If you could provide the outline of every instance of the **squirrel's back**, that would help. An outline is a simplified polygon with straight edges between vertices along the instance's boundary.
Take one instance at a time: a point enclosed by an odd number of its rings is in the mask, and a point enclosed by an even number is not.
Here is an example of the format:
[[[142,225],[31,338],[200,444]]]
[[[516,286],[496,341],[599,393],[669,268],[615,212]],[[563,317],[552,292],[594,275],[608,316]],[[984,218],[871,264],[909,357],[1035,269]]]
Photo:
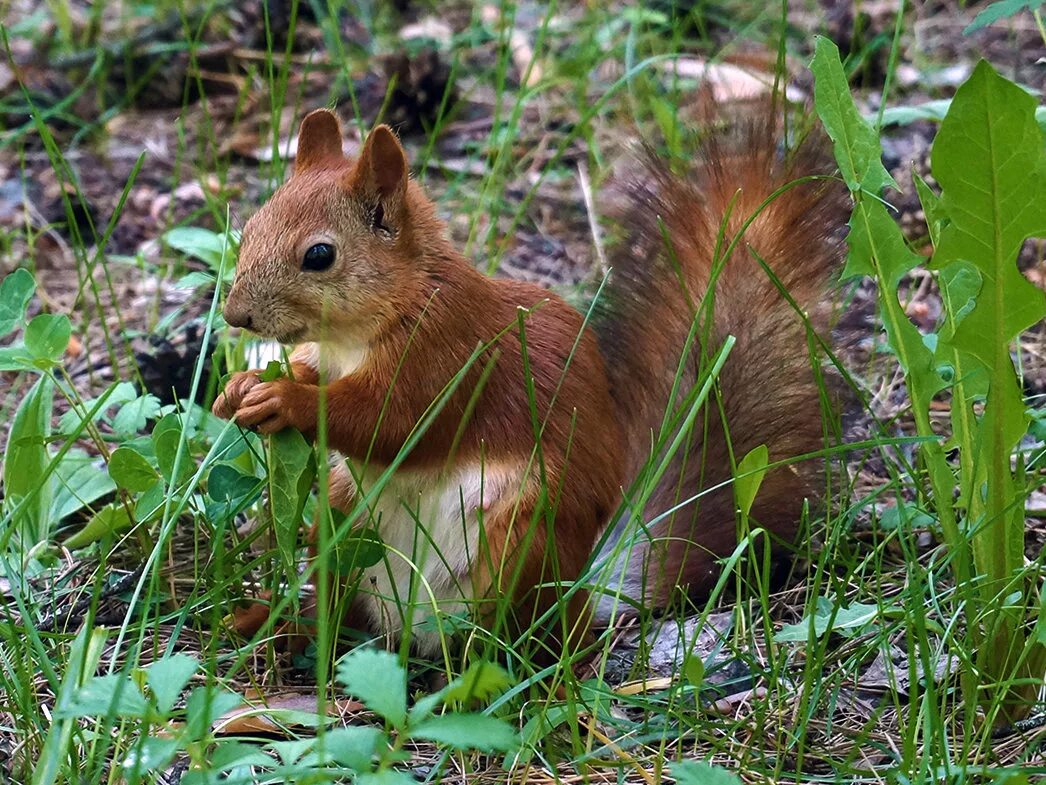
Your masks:
[[[830,312],[827,295],[845,257],[846,191],[828,178],[794,182],[813,175],[829,175],[834,168],[818,141],[802,144],[787,157],[781,155],[773,122],[765,121],[708,138],[688,173],[679,176],[648,150],[638,175],[625,184],[620,222],[626,234],[609,259],[611,274],[597,304],[594,326],[608,367],[612,394],[626,441],[629,479],[650,477],[649,465],[663,462],[691,403],[695,383],[701,382],[728,335],[736,340],[712,391],[641,510],[642,486],[628,491],[625,512],[608,536],[601,555],[611,566],[601,579],[611,591],[620,586],[625,597],[656,607],[666,605],[677,585],[696,592],[708,591],[717,572],[716,559],[730,553],[737,542],[737,518],[731,466],[760,444],[767,446],[771,463],[819,451],[825,444],[815,335],[826,337]],[[794,538],[806,497],[816,497],[817,460],[803,460],[767,472],[751,513],[752,523],[785,540]],[[604,621],[617,601],[606,595],[598,604]]]

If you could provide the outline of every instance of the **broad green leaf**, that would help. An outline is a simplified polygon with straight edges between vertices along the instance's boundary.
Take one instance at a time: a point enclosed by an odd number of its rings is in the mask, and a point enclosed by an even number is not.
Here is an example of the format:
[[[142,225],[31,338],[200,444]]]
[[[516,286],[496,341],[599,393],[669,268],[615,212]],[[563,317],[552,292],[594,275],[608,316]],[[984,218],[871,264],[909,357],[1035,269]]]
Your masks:
[[[101,469],[101,461],[75,448],[65,454],[54,473],[53,494],[51,516],[55,522],[61,521],[68,516],[115,490],[115,484],[105,470]]]
[[[143,718],[148,712],[148,704],[138,688],[127,676],[120,674],[110,674],[92,678],[77,691],[69,705],[59,710],[56,715],[62,718],[86,717]]]
[[[271,767],[273,759],[260,750],[257,745],[249,744],[235,740],[229,740],[223,739],[218,742],[210,755],[209,764],[209,770],[219,772],[228,772],[236,768],[248,766]]]
[[[896,185],[881,161],[881,150],[878,134],[861,116],[852,99],[839,56],[838,47],[827,38],[819,36],[816,40],[815,55],[810,67],[815,79],[814,91],[816,108],[827,132],[834,144],[835,155],[845,182],[851,191],[865,191],[876,196],[884,187]]]
[[[185,654],[173,654],[151,664],[147,671],[147,682],[153,694],[158,710],[165,715],[172,709],[182,691],[199,668],[200,664],[196,658]]]
[[[978,303],[958,327],[954,342],[966,346],[990,368],[1010,363],[1008,352],[1002,357],[998,347],[1010,343],[1018,334],[1046,316],[1046,296],[1020,273],[1014,261],[1026,237],[1046,235],[1046,159],[1043,135],[1033,120],[1035,99],[999,75],[983,60],[959,91],[934,143],[931,160],[934,175],[942,187],[941,204],[951,223],[943,229],[933,264],[939,269],[960,260],[974,264],[984,280]],[[982,336],[991,336],[991,341],[980,340]]]
[[[164,235],[163,240],[168,246],[185,254],[203,261],[212,269],[217,269],[221,259],[225,242],[223,235],[207,229],[196,227],[179,227],[169,231]]]
[[[933,259],[933,267],[943,270],[960,263],[974,266],[981,279],[975,305],[968,310],[943,346],[969,359],[967,374],[983,369],[988,380],[988,395],[976,440],[968,501],[971,520],[988,522],[972,540],[976,565],[990,580],[981,584],[987,598],[994,594],[998,583],[1023,564],[1023,510],[1010,468],[1011,454],[1027,428],[1028,420],[1010,353],[1013,340],[1024,330],[1046,316],[1046,296],[1019,272],[1015,259],[1027,236],[1046,236],[1046,154],[1043,134],[1034,119],[1036,100],[982,61],[958,91],[935,141],[931,158],[932,170],[942,189],[940,204],[948,218]]]
[[[379,563],[385,558],[386,550],[385,544],[378,533],[370,529],[366,529],[346,536],[336,544],[331,560],[331,570],[340,575],[350,575],[361,569],[365,569]]]
[[[737,465],[737,476],[735,480],[735,492],[739,508],[745,516],[749,515],[760,486],[765,476],[768,459],[768,450],[766,444],[760,444],[747,453]]]
[[[692,761],[688,760],[670,764],[670,773],[678,785],[742,785],[740,778],[729,770],[700,761]]]
[[[161,474],[169,484],[176,485],[186,480],[193,470],[192,464],[187,448],[182,456],[179,468],[179,476],[174,479],[173,474],[182,437],[183,422],[182,416],[176,413],[170,413],[163,417],[156,425],[153,430],[152,437],[153,446]],[[190,426],[185,422],[185,428]]]
[[[5,336],[24,321],[26,309],[35,289],[35,282],[32,275],[26,269],[18,269],[4,277],[0,284],[0,337]]]
[[[216,282],[215,275],[201,271],[192,271],[175,281],[173,285],[175,289],[195,289],[207,286],[213,286]]]
[[[402,728],[406,720],[406,672],[395,655],[385,651],[367,648],[358,648],[341,659],[337,667],[337,678],[347,692],[365,704],[367,708],[382,716],[397,728]]]
[[[813,633],[816,640],[829,631],[841,631],[859,630],[877,619],[881,613],[880,605],[872,604],[854,603],[836,608],[832,601],[824,597],[819,597],[813,617]],[[784,625],[773,638],[778,642],[804,642],[810,639],[810,617],[808,616],[796,624]]]
[[[139,523],[147,525],[153,522],[161,516],[166,502],[165,485],[163,481],[158,479],[153,485],[142,493],[136,501],[134,514]]]
[[[152,487],[159,478],[157,471],[151,466],[147,459],[135,450],[129,447],[119,447],[111,454],[108,469],[109,474],[116,485],[134,493],[143,492]]]
[[[265,369],[258,375],[259,379],[263,382],[271,382],[286,376],[283,364],[277,360],[270,360],[267,364]]]
[[[898,503],[883,510],[879,517],[878,526],[884,531],[900,530],[906,532],[910,532],[915,529],[931,527],[936,520],[932,516],[912,505],[898,499]]]
[[[355,778],[355,785],[417,785],[417,780],[410,774],[389,768],[385,768],[372,772],[360,772]]]
[[[17,343],[6,347],[0,347],[0,371],[20,371],[25,370],[36,371],[40,370],[34,362],[33,357],[22,343]]]
[[[63,541],[63,545],[70,550],[75,550],[86,547],[107,537],[127,531],[132,524],[126,508],[123,504],[115,503],[103,507],[91,517],[87,524]]]
[[[67,316],[63,314],[40,314],[32,319],[25,329],[24,342],[27,350],[38,360],[46,365],[60,362],[68,346],[71,335],[71,324]]]
[[[186,720],[185,729],[190,739],[201,740],[207,738],[211,733],[213,724],[221,717],[239,707],[243,702],[241,697],[228,691],[211,687],[198,687],[190,693],[185,706]]]
[[[373,759],[377,755],[379,747],[386,739],[385,734],[378,728],[371,726],[347,726],[333,729],[322,736],[322,743],[335,762],[361,772],[371,768]]]
[[[445,702],[464,702],[470,700],[476,700],[486,702],[509,687],[512,682],[507,672],[498,664],[487,661],[476,661],[461,675],[450,682],[446,687]]]
[[[234,261],[239,243],[239,232],[230,231],[226,234],[222,234],[198,227],[179,227],[164,234],[164,241],[171,247],[189,256],[197,258],[206,263],[213,273],[217,274],[222,266],[223,249],[226,256],[224,275],[225,280],[230,280],[234,271]]]
[[[471,713],[450,713],[439,716],[432,716],[410,727],[410,735],[412,739],[422,739],[435,742],[459,750],[471,750],[507,752],[519,746],[519,736],[515,729],[503,721],[486,715]]]
[[[269,477],[270,505],[278,549],[285,569],[292,571],[296,562],[299,534],[303,519],[303,509],[315,475],[312,447],[297,430],[286,429],[270,436]]]
[[[216,464],[211,470],[208,476],[207,487],[207,493],[210,498],[219,502],[227,502],[242,499],[258,491],[261,482],[258,478],[244,473],[234,466],[227,464]]]
[[[700,656],[695,654],[691,654],[683,660],[683,673],[688,683],[693,687],[700,688],[704,681],[705,669],[704,663]]]
[[[142,735],[127,754],[121,764],[126,777],[134,773],[141,774],[162,770],[167,767],[179,748],[179,740],[175,738],[165,738]]]
[[[276,752],[281,761],[285,765],[289,765],[295,763],[313,748],[317,743],[317,739],[311,738],[297,739],[278,741],[270,744],[269,748]]]
[[[52,458],[46,443],[51,433],[51,415],[53,406],[54,384],[48,376],[41,376],[25,396],[16,411],[9,431],[3,466],[5,507],[10,511],[20,506],[20,512],[13,523],[21,535],[23,547],[29,547],[48,538],[52,522],[50,518],[54,485],[53,478],[42,482]]]

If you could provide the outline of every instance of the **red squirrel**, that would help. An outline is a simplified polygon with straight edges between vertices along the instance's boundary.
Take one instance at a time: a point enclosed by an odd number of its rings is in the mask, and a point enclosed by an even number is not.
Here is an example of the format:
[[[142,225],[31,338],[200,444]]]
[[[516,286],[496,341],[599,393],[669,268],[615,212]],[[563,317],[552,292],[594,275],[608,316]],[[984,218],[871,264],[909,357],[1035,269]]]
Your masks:
[[[510,593],[508,631],[519,632],[558,602],[581,574],[608,525],[604,595],[593,603],[578,589],[569,598],[560,637],[585,633],[592,614],[605,623],[612,607],[663,607],[677,590],[707,591],[720,559],[737,545],[737,521],[731,464],[762,443],[774,462],[823,449],[820,398],[807,330],[827,331],[827,291],[844,255],[840,231],[846,198],[824,181],[802,183],[762,202],[799,176],[823,173],[816,152],[804,149],[782,164],[772,132],[749,132],[739,148],[710,141],[690,174],[678,177],[652,155],[631,183],[620,220],[628,235],[609,255],[609,279],[587,316],[540,285],[485,276],[453,247],[433,203],[409,174],[406,153],[388,126],[374,127],[356,158],[344,156],[340,123],[331,111],[317,109],[301,121],[294,174],[244,226],[235,279],[223,309],[227,324],[291,345],[292,377],[263,383],[256,370],[234,374],[213,406],[215,414],[266,434],[292,427],[315,439],[324,390],[327,444],[333,452],[330,505],[347,511],[397,457],[435,401],[444,403],[365,515],[389,548],[385,561],[368,569],[347,623],[396,638],[434,612],[470,611],[488,629],[496,615],[490,599]],[[648,461],[666,415],[687,399],[701,366],[732,335],[735,342],[706,406],[641,512],[629,489]],[[813,496],[817,462],[809,460],[769,471],[750,514],[753,521],[783,541],[794,538],[805,498]],[[754,214],[717,276],[711,319],[682,357],[719,258]],[[411,635],[418,653],[435,653],[441,638],[428,627]],[[756,261],[758,254],[806,314],[807,323]]]

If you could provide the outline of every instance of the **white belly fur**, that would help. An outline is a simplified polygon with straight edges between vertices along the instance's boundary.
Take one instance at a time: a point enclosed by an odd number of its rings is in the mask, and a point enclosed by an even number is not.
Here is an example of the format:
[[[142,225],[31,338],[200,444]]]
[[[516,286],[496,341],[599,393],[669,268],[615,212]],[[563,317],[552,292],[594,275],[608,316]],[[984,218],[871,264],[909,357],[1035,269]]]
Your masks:
[[[440,632],[415,628],[434,614],[436,605],[443,614],[465,611],[474,593],[470,578],[473,564],[493,558],[479,536],[484,516],[511,510],[519,496],[525,473],[523,467],[493,466],[489,463],[460,467],[448,475],[432,471],[400,471],[395,474],[369,504],[370,518],[356,523],[360,527],[373,522],[387,547],[386,560],[366,570],[357,599],[364,607],[375,629],[398,639],[407,619],[411,625],[413,646],[420,654],[431,655],[440,649]],[[294,359],[322,369],[330,380],[357,371],[366,361],[366,345],[306,343],[296,348]],[[353,467],[353,475],[360,480],[357,499],[369,493],[383,472],[383,467]]]
[[[483,517],[514,503],[520,491],[520,472],[475,465],[441,478],[434,472],[398,471],[369,505],[370,517],[387,547],[386,560],[366,570],[357,596],[375,629],[397,639],[407,623],[412,627],[412,644],[420,654],[434,654],[440,649],[440,633],[428,624],[424,630],[416,627],[436,615],[437,606],[441,614],[467,612],[473,593],[471,574],[473,565],[493,558],[479,535]],[[370,491],[382,473],[373,468],[362,473],[360,498]]]

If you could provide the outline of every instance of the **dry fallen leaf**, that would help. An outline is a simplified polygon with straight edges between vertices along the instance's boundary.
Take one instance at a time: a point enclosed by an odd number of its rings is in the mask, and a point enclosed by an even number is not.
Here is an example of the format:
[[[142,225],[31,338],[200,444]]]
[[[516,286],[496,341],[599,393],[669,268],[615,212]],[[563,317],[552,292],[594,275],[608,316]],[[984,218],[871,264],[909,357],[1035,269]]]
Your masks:
[[[215,733],[233,735],[250,735],[259,734],[281,736],[289,736],[291,731],[296,731],[335,721],[345,722],[354,715],[364,710],[363,704],[347,698],[338,698],[325,703],[325,717],[318,715],[317,694],[301,692],[285,692],[267,696],[252,688],[243,695],[245,704],[221,716],[214,724]]]

